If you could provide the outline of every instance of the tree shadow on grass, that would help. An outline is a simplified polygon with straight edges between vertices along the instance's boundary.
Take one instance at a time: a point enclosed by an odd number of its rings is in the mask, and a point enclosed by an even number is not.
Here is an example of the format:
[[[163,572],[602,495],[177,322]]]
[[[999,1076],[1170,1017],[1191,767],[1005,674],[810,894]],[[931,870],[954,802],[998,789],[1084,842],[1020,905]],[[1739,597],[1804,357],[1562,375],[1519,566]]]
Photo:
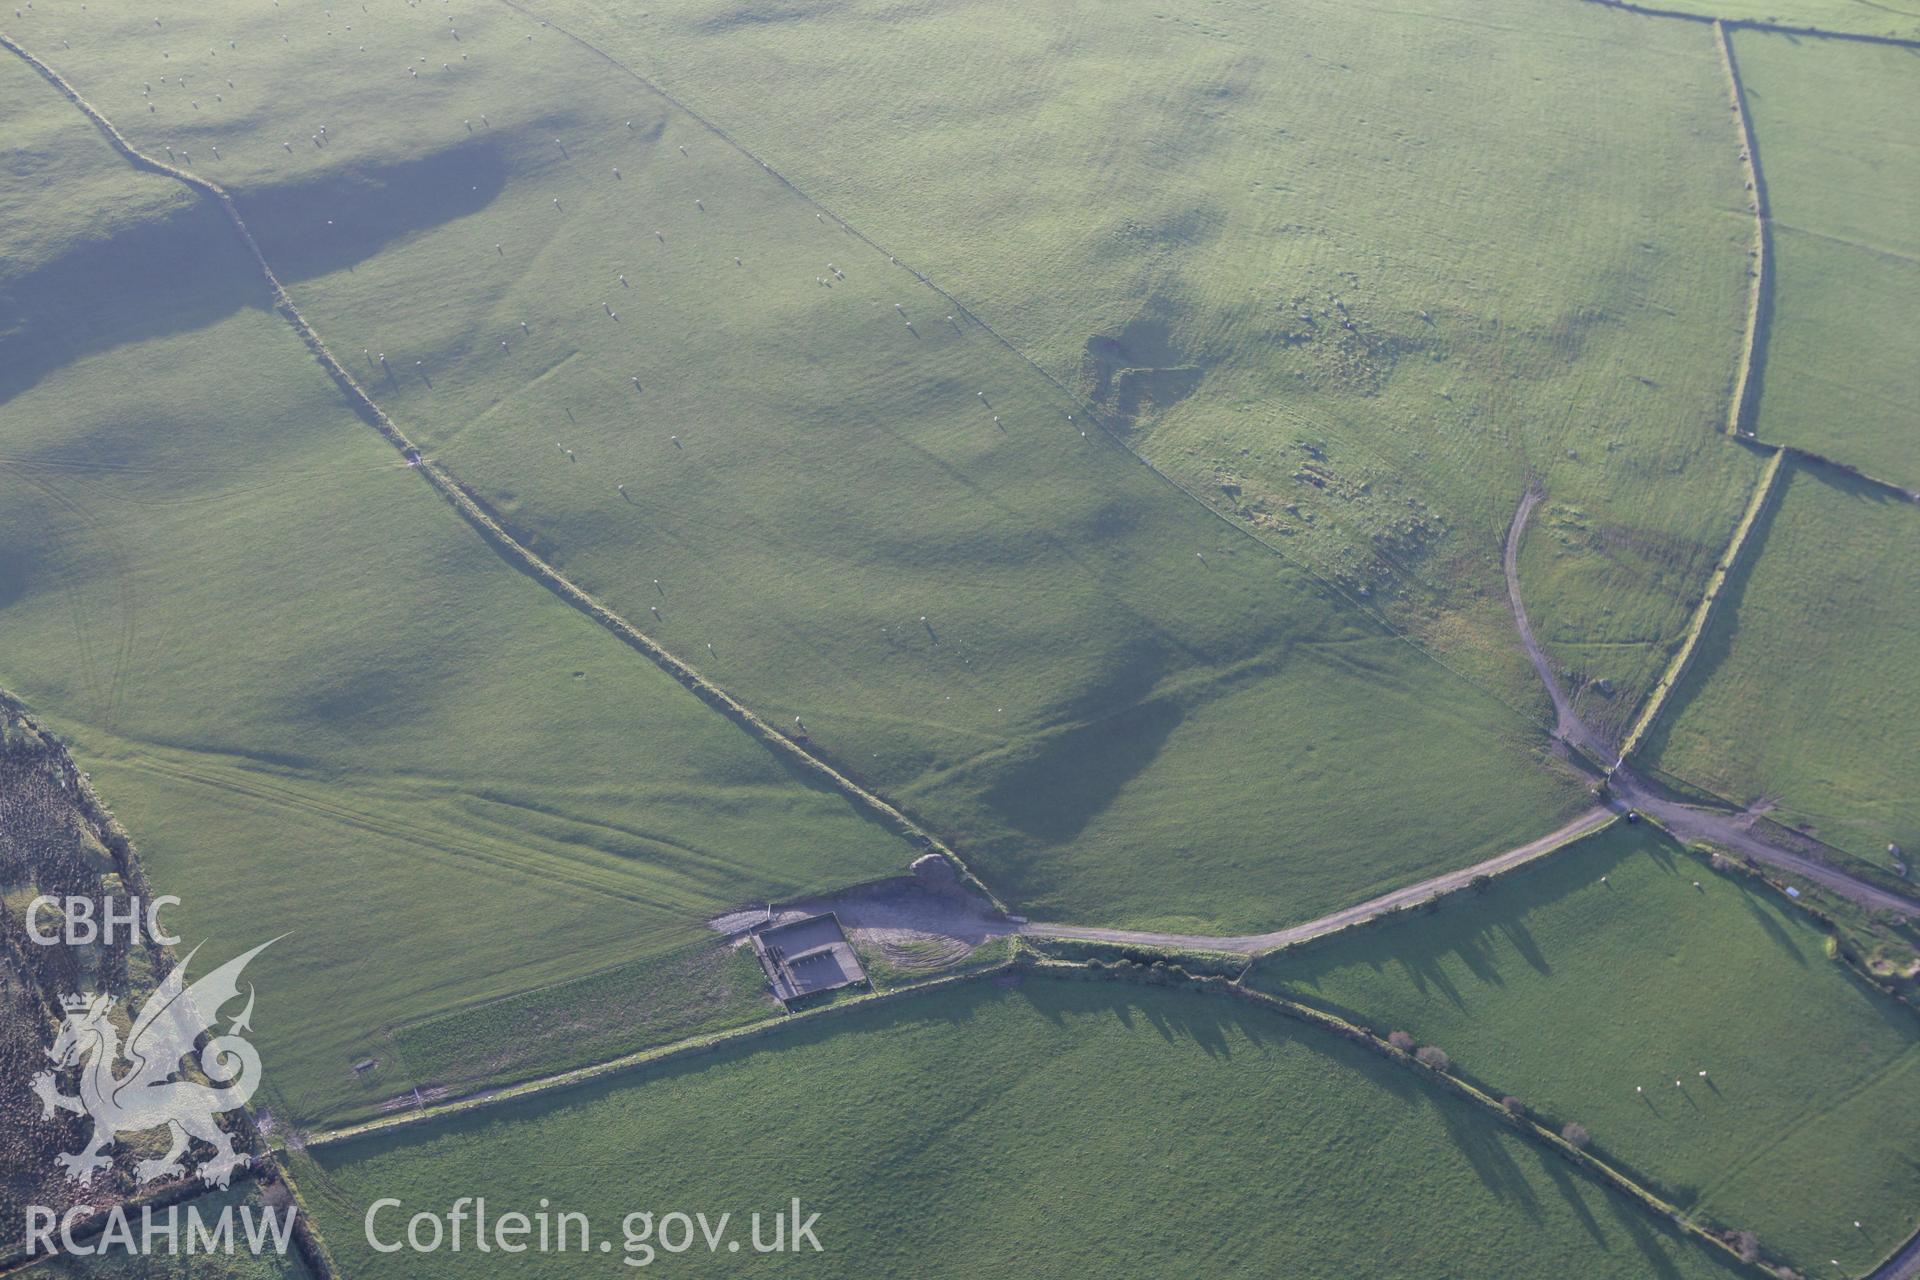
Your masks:
[[[1762,900],[1758,892],[1747,884],[1734,881],[1743,903],[1762,930],[1773,943],[1797,964],[1804,968],[1808,966],[1808,960],[1799,942],[1781,920],[1771,904]]]
[[[1543,1215],[1533,1186],[1491,1117],[1476,1114],[1468,1105],[1449,1098],[1434,1100],[1450,1139],[1483,1185],[1497,1198],[1516,1204],[1532,1221],[1540,1222]]]
[[[1597,1249],[1609,1253],[1619,1246],[1588,1203],[1593,1194],[1605,1201],[1615,1226],[1623,1232],[1640,1254],[1648,1275],[1665,1280],[1679,1280],[1683,1274],[1673,1258],[1674,1248],[1689,1249],[1712,1262],[1728,1275],[1745,1274],[1729,1261],[1659,1225],[1643,1208],[1628,1202],[1624,1195],[1577,1171],[1555,1156],[1543,1153],[1537,1157],[1540,1168],[1552,1182]],[[1582,1195],[1582,1184],[1591,1189],[1589,1195]],[[1668,1242],[1675,1248],[1663,1247]]]
[[[1024,979],[1017,988],[1018,999],[1053,1025],[1064,1030],[1071,1026],[1070,1016],[1111,1016],[1129,1031],[1152,1031],[1169,1045],[1191,1043],[1212,1059],[1232,1057],[1236,1040],[1261,1047],[1288,1043],[1295,1038],[1291,1024],[1266,1010],[1207,996],[1189,989],[1153,987],[1125,980],[1078,981],[1055,978]]]
[[[1552,966],[1538,945],[1531,932],[1520,919],[1513,919],[1496,926],[1516,954],[1538,973],[1549,976],[1552,972]]]

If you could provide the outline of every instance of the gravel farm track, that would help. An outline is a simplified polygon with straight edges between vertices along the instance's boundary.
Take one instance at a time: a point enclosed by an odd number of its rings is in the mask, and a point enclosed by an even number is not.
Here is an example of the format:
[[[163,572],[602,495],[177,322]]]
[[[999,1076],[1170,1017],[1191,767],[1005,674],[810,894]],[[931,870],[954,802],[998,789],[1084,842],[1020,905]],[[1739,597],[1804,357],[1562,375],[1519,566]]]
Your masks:
[[[1521,599],[1517,565],[1519,541],[1544,491],[1530,484],[1508,529],[1503,562],[1510,603],[1520,640],[1551,697],[1556,716],[1552,737],[1607,773],[1608,797],[1559,829],[1467,867],[1450,871],[1298,925],[1262,934],[1221,937],[1008,920],[1008,931],[1032,936],[1094,939],[1121,943],[1251,953],[1291,944],[1356,925],[1383,913],[1463,888],[1479,876],[1512,869],[1603,826],[1617,814],[1638,810],[1658,819],[1682,839],[1707,841],[1805,877],[1863,905],[1920,915],[1920,903],[1874,886],[1805,854],[1782,848],[1754,831],[1753,815],[1731,816],[1677,803],[1628,767],[1581,721],[1533,633]],[[471,503],[464,485],[421,454],[349,374],[295,307],[223,188],[139,151],[64,78],[14,40],[2,38],[6,49],[22,59],[70,100],[134,167],[174,178],[221,206],[260,268],[277,309],[320,360],[360,415],[392,443],[479,532],[525,565],[548,589],[607,628],[774,749],[796,760],[886,823],[948,856],[967,879],[992,900],[991,888],[976,881],[959,857],[902,813],[769,725],[660,644],[566,579]],[[935,910],[918,909],[920,932],[935,938],[978,938],[979,912],[954,895],[954,919],[943,924]],[[726,133],[696,114],[704,125],[738,148]],[[1191,501],[1200,500],[1177,484],[1172,487]],[[567,34],[604,58],[605,51]]]
[[[1920,902],[1850,875],[1794,841],[1792,835],[1760,826],[1757,814],[1684,804],[1626,763],[1611,744],[1584,723],[1532,629],[1521,598],[1517,554],[1531,516],[1546,494],[1530,484],[1507,531],[1502,562],[1517,637],[1552,700],[1552,738],[1571,759],[1589,764],[1606,785],[1602,798],[1557,829],[1469,866],[1449,871],[1309,921],[1266,933],[1213,936],[1028,921],[1001,912],[983,896],[960,889],[927,889],[905,880],[814,897],[766,912],[836,909],[851,930],[881,944],[907,944],[922,938],[944,944],[941,959],[960,958],[982,943],[1008,934],[1249,955],[1302,943],[1468,887],[1477,879],[1522,867],[1625,816],[1644,813],[1682,840],[1703,842],[1792,874],[1866,907],[1920,917]],[[934,849],[949,851],[883,797],[872,794],[793,743],[645,635],[567,581],[523,546],[461,504],[461,488],[394,431],[390,438],[480,533],[518,553],[549,589],[605,626],[773,748],[828,779],[853,800],[909,836],[925,836]],[[5,46],[63,91],[134,165],[180,179],[202,195],[222,203],[256,257],[282,316],[316,349],[361,413],[374,425],[392,425],[382,409],[336,364],[296,310],[220,188],[140,153],[50,68],[9,39]],[[1875,1280],[1916,1280],[1920,1275],[1920,1236],[1914,1237],[1874,1273]],[[751,923],[745,911],[710,922],[723,932],[736,933]]]
[[[1754,814],[1723,814],[1674,801],[1613,754],[1613,749],[1583,723],[1534,634],[1522,602],[1518,574],[1518,549],[1531,514],[1545,493],[1531,485],[1520,503],[1506,537],[1503,560],[1509,599],[1520,642],[1550,695],[1556,716],[1553,737],[1607,769],[1608,799],[1556,831],[1471,866],[1421,881],[1306,923],[1263,934],[1219,937],[1023,922],[1018,931],[1031,936],[1090,939],[1126,944],[1249,953],[1291,945],[1365,922],[1381,914],[1464,888],[1478,876],[1511,870],[1596,830],[1619,815],[1644,812],[1683,840],[1709,843],[1791,873],[1869,908],[1920,916],[1920,902],[1865,882],[1808,854],[1785,848],[1754,830]],[[1903,1254],[1916,1270],[1901,1275],[1920,1274],[1919,1240]]]

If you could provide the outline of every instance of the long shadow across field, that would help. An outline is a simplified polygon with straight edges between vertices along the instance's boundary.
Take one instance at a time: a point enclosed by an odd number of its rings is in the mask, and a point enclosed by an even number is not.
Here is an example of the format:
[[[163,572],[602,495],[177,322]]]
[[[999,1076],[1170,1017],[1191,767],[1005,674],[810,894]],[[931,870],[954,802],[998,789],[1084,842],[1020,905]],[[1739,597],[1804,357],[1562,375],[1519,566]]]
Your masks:
[[[234,261],[231,226],[197,196],[185,196],[162,216],[115,225],[103,235],[73,241],[64,253],[16,274],[0,273],[0,406],[56,370],[101,352],[167,335],[204,329],[244,307],[269,308],[272,300],[261,277]],[[507,145],[500,135],[406,162],[353,167],[313,183],[271,187],[237,201],[244,214],[264,228],[259,238],[283,278],[306,279],[355,266],[395,240],[473,214],[497,197],[508,179]]]
[[[4,405],[58,369],[107,350],[161,336],[203,328],[245,307],[267,308],[271,299],[257,273],[208,267],[232,262],[232,230],[196,198],[187,198],[157,217],[117,225],[106,235],[72,241],[65,252],[18,274],[8,274],[0,263],[0,405]]]

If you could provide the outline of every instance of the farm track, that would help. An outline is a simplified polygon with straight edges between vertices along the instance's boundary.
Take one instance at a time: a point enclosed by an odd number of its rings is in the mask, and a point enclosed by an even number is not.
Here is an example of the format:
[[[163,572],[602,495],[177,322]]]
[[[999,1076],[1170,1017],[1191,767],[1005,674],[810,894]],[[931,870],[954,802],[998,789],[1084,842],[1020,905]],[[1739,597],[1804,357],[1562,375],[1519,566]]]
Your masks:
[[[1024,924],[1019,931],[1028,936],[1090,939],[1124,944],[1249,953],[1289,946],[1360,924],[1386,913],[1460,890],[1479,876],[1511,871],[1594,831],[1630,810],[1650,815],[1683,840],[1713,843],[1805,878],[1866,907],[1920,916],[1920,902],[1886,891],[1808,855],[1782,848],[1756,834],[1745,815],[1733,818],[1673,801],[1614,755],[1581,720],[1532,631],[1520,590],[1517,552],[1528,521],[1545,492],[1530,485],[1508,529],[1503,556],[1510,605],[1518,635],[1552,701],[1558,721],[1554,735],[1607,771],[1612,794],[1604,805],[1587,811],[1559,830],[1461,870],[1443,874],[1301,925],[1264,934],[1223,937],[1052,924]],[[1760,507],[1770,493],[1783,454],[1777,451],[1721,569],[1730,568]],[[1683,667],[1725,573],[1716,578],[1677,664]],[[1646,718],[1659,708],[1654,701]]]
[[[1904,1246],[1884,1263],[1880,1269],[1873,1274],[1871,1280],[1916,1280],[1920,1275],[1920,1233],[1916,1233]]]
[[[1775,478],[1786,455],[1776,451],[1708,591],[1672,668],[1652,696],[1625,749],[1606,772],[1613,806],[1649,814],[1680,839],[1718,845],[1808,879],[1837,894],[1872,909],[1885,909],[1920,917],[1920,902],[1889,892],[1808,855],[1780,847],[1756,834],[1747,815],[1729,816],[1673,801],[1628,765],[1626,759],[1664,703],[1664,696],[1679,680],[1707,624],[1711,608],[1744,547],[1749,530],[1776,489]],[[1575,749],[1589,749],[1598,740],[1578,717],[1551,666],[1533,638],[1526,616],[1517,573],[1518,545],[1531,512],[1542,495],[1529,490],[1509,528],[1504,556],[1511,611],[1528,652],[1564,724],[1571,720],[1571,731],[1563,728],[1559,735]]]
[[[1596,761],[1605,762],[1610,754],[1608,746],[1589,731],[1578,715],[1569,696],[1562,687],[1533,631],[1522,601],[1519,584],[1518,555],[1520,540],[1536,506],[1546,495],[1536,482],[1530,482],[1510,524],[1503,547],[1503,571],[1512,612],[1522,646],[1549,694],[1556,716],[1555,735],[1590,754]]]
[[[1546,855],[1613,822],[1618,814],[1604,805],[1588,809],[1557,830],[1468,867],[1438,875],[1299,925],[1259,934],[1224,937],[1030,922],[1020,925],[1018,932],[1024,936],[1083,940],[1251,955],[1298,944],[1365,923],[1387,913],[1411,907],[1468,887],[1475,879],[1511,870]]]
[[[1748,532],[1772,492],[1782,461],[1788,454],[1851,471],[1847,466],[1791,447],[1770,446],[1771,461],[1670,673],[1653,696],[1609,775],[1615,796],[1549,834],[1462,869],[1430,878],[1300,925],[1261,934],[1221,937],[1022,922],[1014,931],[1024,936],[1087,939],[1249,954],[1304,942],[1464,888],[1477,878],[1522,866],[1606,826],[1630,805],[1657,818],[1683,839],[1704,839],[1793,872],[1865,905],[1920,915],[1920,905],[1764,840],[1741,820],[1670,801],[1624,763],[1680,677],[1727,574],[1734,568]],[[219,205],[254,258],[280,311],[361,415],[503,556],[648,658],[713,707],[903,835],[919,839],[953,860],[976,888],[993,897],[953,851],[885,800],[862,787],[771,725],[510,536],[458,478],[422,454],[330,351],[293,303],[223,187],[144,155],[53,69],[4,34],[0,43],[27,62],[83,112],[134,167],[178,180]],[[1708,22],[1714,27],[1729,78],[1755,195],[1757,258],[1747,334],[1729,410],[1727,433],[1748,438],[1757,343],[1764,316],[1768,261],[1764,194],[1727,34],[1728,26],[1919,48],[1920,42],[1738,21],[1730,23],[1608,0],[1588,0],[1651,16]],[[1555,710],[1554,737],[1602,762],[1609,750],[1578,716],[1532,632],[1519,592],[1517,553],[1519,539],[1544,492],[1530,486],[1510,526],[1504,553],[1506,582],[1521,642],[1547,689]],[[1132,449],[1094,409],[928,277],[911,273],[1087,413],[1100,430],[1169,485],[1248,538],[1301,568],[1332,593],[1381,621],[1395,635],[1451,671],[1455,670],[1360,601],[1225,514]],[[502,1093],[477,1095],[403,1117],[316,1136],[325,1142],[415,1122],[573,1083],[657,1057],[699,1051],[704,1045],[680,1045],[544,1078]],[[552,28],[632,76],[756,162],[810,205],[825,208],[710,121],[587,41],[556,26]],[[1876,1270],[1873,1280],[1911,1280],[1920,1275],[1919,1234]],[[885,249],[829,211],[836,225],[879,252]],[[1916,502],[1920,494],[1863,476]],[[501,1],[524,16],[538,17],[513,0]]]
[[[653,639],[572,582],[508,533],[457,477],[422,454],[337,359],[293,303],[223,187],[154,158],[138,150],[58,72],[7,36],[0,41],[61,91],[134,167],[178,180],[219,205],[254,258],[281,312],[364,419],[387,439],[470,524],[509,559],[778,753],[800,764],[882,822],[950,858],[997,907],[1005,907],[952,850],[880,796],[862,787],[764,720]],[[1556,831],[1468,867],[1420,882],[1306,923],[1262,934],[1221,937],[1039,923],[1021,925],[1026,934],[1250,952],[1316,937],[1375,917],[1385,911],[1455,890],[1480,875],[1511,869],[1606,823],[1609,811],[1597,806]],[[1732,822],[1666,800],[1630,771],[1616,765],[1614,778],[1624,800],[1700,838],[1715,839],[1874,905],[1920,913],[1920,905],[1870,886],[1812,859],[1780,850]],[[1542,493],[1530,488],[1510,528],[1505,551],[1507,586],[1521,640],[1554,702],[1556,738],[1604,763],[1609,754],[1574,711],[1535,639],[1519,598],[1517,541]],[[1129,448],[1100,415],[923,273],[905,268],[1065,396],[1082,405],[1101,430],[1171,487],[1231,527],[1292,564],[1292,557],[1223,514]],[[840,227],[880,253],[887,250],[823,206],[713,122],[587,40],[548,22],[551,29],[622,71],[720,137]],[[1744,533],[1771,485],[1763,484],[1740,530]],[[500,1],[523,16],[546,23],[516,0]],[[1443,666],[1447,664],[1395,629],[1393,633]],[[1739,108],[1736,72],[1727,62],[1735,109]],[[1313,575],[1328,590],[1346,599],[1337,585]],[[1698,624],[1703,622],[1715,592],[1708,593]]]

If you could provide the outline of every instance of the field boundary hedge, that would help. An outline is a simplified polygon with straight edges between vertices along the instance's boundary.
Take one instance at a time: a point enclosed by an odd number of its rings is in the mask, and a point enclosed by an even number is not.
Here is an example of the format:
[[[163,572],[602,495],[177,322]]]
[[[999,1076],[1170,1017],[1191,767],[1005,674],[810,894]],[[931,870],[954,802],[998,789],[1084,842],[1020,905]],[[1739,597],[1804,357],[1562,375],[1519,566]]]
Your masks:
[[[1920,38],[1832,30],[1809,26],[1799,26],[1752,18],[1717,18],[1707,14],[1643,5],[1627,0],[1586,0],[1584,2],[1643,16],[1677,20],[1700,24],[1724,25],[1730,28],[1753,30],[1767,33],[1874,44],[1920,50]]]
[[[1684,805],[1744,819],[1750,829],[1776,848],[1820,862],[1854,880],[1896,896],[1912,899],[1915,888],[1913,880],[1898,875],[1854,852],[1835,846],[1775,815],[1795,816],[1799,812],[1781,804],[1766,812],[1754,813],[1744,804],[1716,792],[1704,784],[1656,765],[1642,763],[1635,771],[1643,782],[1656,783]]]
[[[996,978],[1028,962],[1018,945],[1009,958],[984,966],[780,1015],[747,1026],[698,1036],[504,1088],[490,1089],[402,1114],[306,1135],[301,1142],[301,1150],[339,1145],[498,1106],[505,1103],[559,1091],[664,1064],[673,1064],[713,1054],[740,1044],[781,1033],[814,1020],[829,1019],[878,1004],[903,1000],[938,989]]]
[[[219,184],[148,156],[133,145],[109,120],[54,69],[11,38],[0,33],[0,44],[27,62],[89,118],[119,153],[138,169],[174,179],[216,203],[227,216],[267,282],[277,310],[293,328],[361,418],[395,447],[444,499],[498,551],[557,596],[651,660],[690,692],[752,734],[777,754],[798,765],[915,846],[932,849],[951,862],[965,881],[1005,914],[1006,906],[973,872],[955,850],[893,804],[851,779],[805,746],[773,727],[734,697],[572,581],[509,533],[467,484],[423,454],[335,356],[292,301],[243,220],[233,199]]]
[[[1723,434],[1754,442],[1753,416],[1771,310],[1772,259],[1767,200],[1753,133],[1744,105],[1743,91],[1725,22],[1711,21],[1732,108],[1741,140],[1741,159],[1750,190],[1753,219],[1749,296],[1745,331],[1733,381]],[[1633,756],[1692,661],[1720,594],[1738,563],[1749,534],[1774,493],[1785,450],[1772,445],[1759,482],[1723,556],[1717,564],[1678,648],[1622,742],[1619,758],[1623,763]],[[1592,0],[1611,4],[1615,0]]]
[[[1619,758],[1624,762],[1631,759],[1691,664],[1714,609],[1748,545],[1750,533],[1782,487],[1777,481],[1789,451],[1777,448],[1771,450],[1760,480],[1740,522],[1736,525],[1727,550],[1716,565],[1701,600],[1677,651],[1647,700],[1622,745]]]
[[[1389,1060],[1418,1071],[1572,1165],[1633,1199],[1644,1209],[1673,1223],[1681,1232],[1742,1262],[1732,1231],[1719,1231],[1696,1221],[1605,1159],[1576,1147],[1531,1116],[1511,1113],[1492,1094],[1448,1072],[1422,1066],[1369,1029],[1321,1010],[1245,986],[1222,975],[1194,975],[1177,964],[1056,960],[1020,947],[1008,960],[980,969],[844,1001],[744,1028],[645,1052],[514,1089],[469,1098],[382,1121],[368,1122],[309,1137],[304,1147],[336,1146],[485,1109],[503,1102],[567,1088],[661,1064],[679,1064],[783,1032],[810,1019],[824,1019],[887,1002],[902,1002],[939,990],[1023,972],[1070,980],[1112,980],[1233,998],[1336,1034]]]
[[[1720,1231],[1698,1222],[1606,1160],[1576,1146],[1526,1112],[1517,1115],[1486,1091],[1447,1070],[1424,1066],[1370,1029],[1325,1011],[1220,977],[1192,975],[1178,966],[1141,965],[1123,961],[1112,966],[1039,959],[1026,965],[1029,970],[1058,976],[1103,979],[1227,996],[1328,1031],[1433,1080],[1438,1086],[1471,1103],[1580,1170],[1626,1194],[1645,1209],[1673,1223],[1682,1232],[1743,1263],[1731,1230]]]
[[[1920,1001],[1899,986],[1873,973],[1866,965],[1840,921],[1799,890],[1751,859],[1682,840],[1651,815],[1643,819],[1671,842],[1678,857],[1687,858],[1720,877],[1748,881],[1772,898],[1783,911],[1804,919],[1831,941],[1830,959],[1843,970],[1843,979],[1856,985],[1866,1000],[1889,999],[1920,1019]],[[1301,1007],[1317,1020],[1331,1020],[1377,1040],[1375,1032],[1354,1020],[1361,1012],[1343,1008],[1329,1009],[1250,986],[1251,992]],[[1448,1068],[1450,1082],[1468,1085],[1490,1098],[1498,1091],[1476,1073],[1455,1065]],[[1918,1231],[1886,1256],[1891,1259],[1920,1236]],[[1635,1170],[1622,1166],[1621,1175],[1637,1183]],[[1409,1057],[1387,1044],[1387,1051],[1398,1057]],[[1885,1258],[1871,1274],[1878,1280]],[[1538,1125],[1554,1137],[1551,1126]],[[1721,1228],[1702,1226],[1711,1234]],[[1299,945],[1310,948],[1319,939]],[[1235,985],[1246,985],[1244,976]]]
[[[1737,366],[1725,430],[1727,434],[1753,438],[1759,384],[1771,321],[1773,276],[1770,210],[1755,137],[1745,106],[1744,90],[1725,24],[1717,20],[1713,25],[1734,116],[1742,138],[1741,157],[1751,195],[1750,210],[1753,215],[1751,284],[1745,337]]]

